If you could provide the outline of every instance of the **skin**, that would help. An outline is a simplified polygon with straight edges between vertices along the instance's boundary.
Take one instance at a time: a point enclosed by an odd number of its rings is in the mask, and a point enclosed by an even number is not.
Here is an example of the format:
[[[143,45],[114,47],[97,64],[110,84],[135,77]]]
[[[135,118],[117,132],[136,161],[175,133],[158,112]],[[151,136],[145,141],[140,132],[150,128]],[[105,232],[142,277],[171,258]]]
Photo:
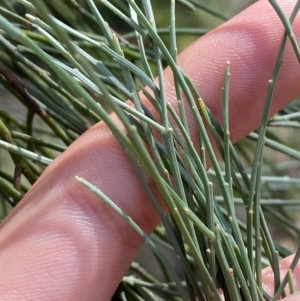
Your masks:
[[[38,181],[20,203],[1,225],[0,258],[0,300],[57,300],[57,295],[62,300],[109,300],[140,247],[142,240],[119,216],[75,180],[76,175],[84,178],[93,183],[112,199],[149,234],[159,222],[157,215],[149,202],[124,154],[105,124],[99,123],[84,134],[48,167]],[[281,22],[267,1],[261,0],[228,22],[197,41],[185,50],[180,56],[179,61],[182,68],[193,80],[208,106],[219,120],[221,119],[221,90],[226,60],[231,62],[230,105],[231,137],[233,141],[237,141],[259,126],[268,82],[271,76],[283,30]],[[300,93],[300,70],[292,48],[288,43],[274,97],[271,112],[271,116],[287,104]],[[168,99],[174,103],[175,96],[170,70],[166,69],[165,76]],[[263,273],[265,289],[272,295],[272,274],[270,269],[266,269]],[[278,1],[288,16],[296,1]],[[297,267],[294,274],[296,289],[300,291],[300,267]],[[281,269],[283,276],[292,258],[292,256],[281,261]],[[300,16],[293,25],[296,36],[300,41]],[[191,133],[195,135],[196,125],[189,111],[188,116]],[[285,299],[287,301],[298,300],[297,296],[293,295]],[[155,185],[149,180],[150,184],[155,192]],[[117,118],[112,116],[116,123],[120,124]]]

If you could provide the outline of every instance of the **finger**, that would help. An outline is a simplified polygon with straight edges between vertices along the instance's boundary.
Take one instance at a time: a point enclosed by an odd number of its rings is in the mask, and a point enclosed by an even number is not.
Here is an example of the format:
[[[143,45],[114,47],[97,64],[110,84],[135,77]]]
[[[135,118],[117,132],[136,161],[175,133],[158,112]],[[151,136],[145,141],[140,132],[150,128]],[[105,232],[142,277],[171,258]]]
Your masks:
[[[6,297],[15,300],[48,300],[60,298],[62,300],[109,300],[121,278],[133,259],[142,241],[138,235],[117,215],[88,191],[76,182],[75,176],[81,176],[94,184],[112,199],[148,233],[158,224],[158,218],[123,152],[107,128],[103,123],[99,123],[81,137],[62,155],[49,166],[37,183],[2,225],[0,249],[0,292]],[[283,30],[281,23],[267,1],[260,1],[226,24],[198,41],[181,54],[179,61],[183,69],[195,82],[206,103],[220,120],[221,112],[221,91],[225,61],[231,61],[231,90],[230,108],[231,134],[235,142],[259,125],[268,81],[271,75]],[[277,111],[299,94],[299,68],[291,47],[288,47],[274,98],[272,113]],[[171,74],[167,69],[166,74],[167,95],[170,101],[176,101]],[[283,1],[286,12],[290,12],[296,1]],[[196,134],[196,125],[189,114],[191,132]],[[295,23],[295,34],[299,37],[299,17]],[[148,180],[154,191],[156,187]]]
[[[264,290],[271,296],[275,295],[274,294],[274,275],[272,270],[271,267],[269,267],[264,269],[262,274],[263,280],[264,285],[263,286]],[[280,269],[280,278],[283,279],[286,275],[289,269],[294,258],[294,255],[292,255],[287,257],[280,261],[279,265]],[[293,276],[294,288],[296,292],[300,291],[300,281],[299,283],[300,275],[300,264],[298,264],[294,270],[293,272]],[[297,294],[292,294],[294,295],[289,298],[283,300],[287,300],[285,301],[299,300],[299,294],[297,300]],[[289,295],[290,293],[288,286],[285,290],[286,294]]]
[[[300,297],[300,292],[296,292],[298,293],[295,293],[291,295],[290,295],[287,297],[281,300],[284,301],[298,301]]]
[[[230,61],[230,98],[229,105],[231,138],[234,143],[260,125],[268,86],[268,82],[271,78],[279,48],[279,44],[283,34],[281,22],[268,1],[260,1],[209,34],[198,40],[189,47],[180,58],[180,65],[187,75],[189,75],[197,87],[204,101],[220,122],[222,118],[222,91],[225,63]],[[296,59],[294,52],[289,42],[288,42],[279,79],[276,85],[275,93],[271,110],[271,115],[278,111],[299,94],[299,64]],[[169,98],[174,100],[175,93],[172,74],[168,68],[166,75],[166,82]],[[296,1],[279,1],[282,8],[288,17]],[[299,17],[293,27],[299,42]],[[192,132],[196,132],[196,125],[190,113],[189,119]]]

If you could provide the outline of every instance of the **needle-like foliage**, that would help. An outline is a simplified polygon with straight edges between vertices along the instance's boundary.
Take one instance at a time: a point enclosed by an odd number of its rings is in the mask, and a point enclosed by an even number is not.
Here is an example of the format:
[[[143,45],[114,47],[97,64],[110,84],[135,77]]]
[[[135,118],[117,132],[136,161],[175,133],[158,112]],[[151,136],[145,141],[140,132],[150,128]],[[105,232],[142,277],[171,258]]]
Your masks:
[[[285,26],[286,33],[283,37],[273,74],[270,80],[260,129],[238,145],[231,145],[228,106],[230,99],[230,61],[224,67],[223,104],[223,124],[219,124],[207,107],[200,93],[177,64],[178,44],[185,45],[181,35],[192,37],[203,35],[212,27],[230,18],[230,12],[226,13],[205,1],[179,0],[161,4],[169,20],[160,26],[159,1],[81,0],[26,0],[10,1],[0,0],[0,84],[15,97],[13,101],[21,104],[22,113],[18,114],[0,105],[0,160],[10,154],[11,164],[0,164],[0,212],[2,220],[31,187],[49,163],[80,135],[94,124],[102,120],[110,129],[126,153],[162,220],[161,225],[149,236],[102,192],[82,178],[76,179],[100,197],[98,202],[106,202],[142,236],[154,253],[161,270],[160,280],[134,261],[115,294],[116,300],[222,300],[219,288],[223,291],[225,300],[237,301],[276,300],[283,295],[286,282],[293,289],[291,273],[300,255],[299,248],[289,274],[281,281],[279,273],[279,255],[283,257],[293,252],[275,238],[270,230],[275,225],[286,230],[290,242],[300,234],[300,228],[291,220],[289,208],[300,205],[295,193],[281,194],[284,189],[299,191],[300,180],[292,176],[291,170],[299,165],[300,154],[295,145],[283,140],[272,128],[299,129],[299,105],[297,100],[272,119],[267,120],[287,38],[291,41],[298,59],[300,54],[291,26],[300,6],[298,1],[290,18],[285,16],[275,0],[270,1]],[[163,71],[167,65],[172,69],[178,101],[178,111],[171,106],[165,93]],[[177,7],[186,14],[200,13],[213,23],[204,27],[180,26],[180,16],[176,12]],[[271,298],[262,288],[261,269],[270,264],[274,272],[275,297]],[[195,146],[191,140],[183,102],[191,107],[200,134],[199,145]],[[145,171],[154,180],[169,210],[168,216],[163,211],[143,176]],[[274,150],[293,160],[275,163],[263,158],[263,152],[266,147],[271,155]],[[118,115],[128,133],[121,131],[109,116],[112,111]],[[156,117],[141,102],[141,93],[154,105]],[[164,249],[178,257],[178,267],[174,267]],[[220,162],[208,137],[212,137],[222,157]],[[213,165],[207,170],[207,160]]]

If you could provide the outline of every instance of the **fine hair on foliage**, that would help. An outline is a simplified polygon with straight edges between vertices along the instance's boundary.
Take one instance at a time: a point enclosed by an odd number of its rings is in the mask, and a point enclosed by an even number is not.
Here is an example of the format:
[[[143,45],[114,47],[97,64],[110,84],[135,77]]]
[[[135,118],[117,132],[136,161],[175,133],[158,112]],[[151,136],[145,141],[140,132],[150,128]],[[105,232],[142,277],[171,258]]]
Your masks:
[[[0,168],[0,212],[2,221],[20,201],[50,163],[84,132],[98,122],[104,121],[123,149],[161,219],[161,223],[151,235],[147,234],[108,197],[97,187],[80,177],[74,178],[99,197],[99,202],[105,202],[142,236],[153,255],[150,262],[157,267],[155,273],[146,267],[148,259],[133,262],[114,295],[113,300],[191,300],[238,301],[277,300],[284,296],[286,287],[292,292],[294,288],[292,273],[298,261],[300,253],[297,243],[300,229],[295,221],[300,203],[298,199],[300,184],[299,176],[300,154],[297,136],[300,126],[299,99],[295,100],[269,120],[270,107],[286,44],[291,43],[299,62],[300,52],[292,27],[300,6],[298,0],[291,15],[286,17],[276,0],[269,1],[285,28],[273,72],[270,76],[260,128],[235,145],[231,142],[229,121],[230,85],[230,62],[224,62],[224,71],[222,95],[222,123],[218,122],[193,82],[177,63],[178,53],[198,37],[205,34],[238,12],[234,1],[174,0],[169,1],[149,0],[60,0],[0,0]],[[163,70],[168,67],[172,70],[177,101],[176,108],[170,104],[165,90]],[[265,266],[271,266],[274,274],[274,298],[264,292],[261,274]],[[197,125],[198,145],[191,139],[185,107],[189,106]],[[279,259],[296,252],[290,268],[284,278],[280,278]],[[149,186],[145,174],[155,182],[161,198],[169,208],[167,214]],[[115,112],[127,132],[123,132],[110,117],[111,112]],[[141,99],[148,100],[154,108],[150,112]]]

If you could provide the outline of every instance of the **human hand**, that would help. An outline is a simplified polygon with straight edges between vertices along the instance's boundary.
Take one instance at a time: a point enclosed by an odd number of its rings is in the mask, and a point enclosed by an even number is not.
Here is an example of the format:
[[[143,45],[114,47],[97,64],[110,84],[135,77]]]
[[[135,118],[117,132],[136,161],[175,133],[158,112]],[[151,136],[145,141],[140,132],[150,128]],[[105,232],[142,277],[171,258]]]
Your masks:
[[[131,166],[120,147],[104,123],[99,123],[84,134],[48,167],[35,185],[1,225],[0,260],[0,300],[57,300],[57,296],[62,300],[109,300],[136,254],[143,241],[138,234],[107,206],[74,179],[76,175],[82,177],[95,185],[112,199],[149,234],[159,222],[159,218],[143,190]],[[220,120],[222,115],[220,103],[225,61],[231,61],[230,106],[230,124],[232,141],[237,141],[260,125],[268,81],[272,73],[281,38],[284,31],[281,21],[266,0],[262,0],[193,44],[180,55],[179,61],[182,68],[192,79],[206,103],[216,117]],[[285,54],[283,64],[275,91],[271,113],[274,114],[300,93],[300,70],[292,47],[288,45]],[[175,94],[171,73],[169,69],[165,70],[167,95],[169,100],[175,104]],[[267,291],[272,294],[272,278],[268,269],[264,273],[264,283]],[[288,16],[296,1],[279,1]],[[190,112],[188,114],[191,133],[195,138],[196,125]],[[294,273],[296,289],[300,291],[300,266]],[[294,22],[295,35],[300,39],[300,16]],[[281,263],[282,273],[289,267],[290,257]],[[116,116],[112,115],[115,122],[122,126]],[[149,178],[149,182],[155,192],[155,186]],[[285,300],[298,300],[296,296]]]

